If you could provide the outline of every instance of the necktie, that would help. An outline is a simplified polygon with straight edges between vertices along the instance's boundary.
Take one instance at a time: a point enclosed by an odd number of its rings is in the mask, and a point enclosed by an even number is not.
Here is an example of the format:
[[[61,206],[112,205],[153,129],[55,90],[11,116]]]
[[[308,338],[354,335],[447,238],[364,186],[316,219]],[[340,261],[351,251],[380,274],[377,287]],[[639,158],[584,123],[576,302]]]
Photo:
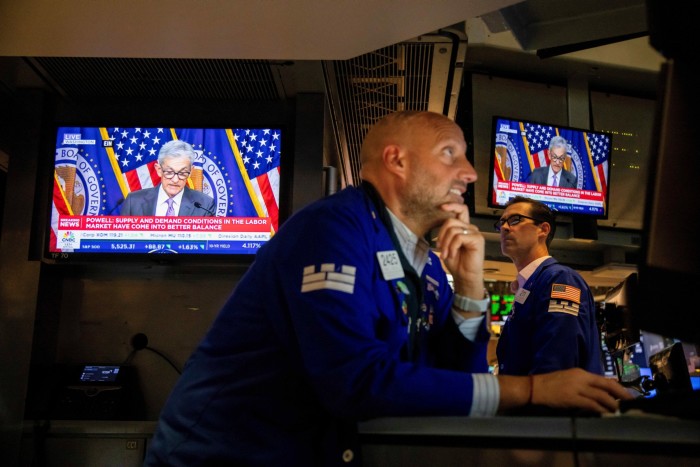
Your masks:
[[[558,186],[557,179],[557,174],[553,174],[553,179],[552,186]]]
[[[173,205],[174,201],[172,198],[168,198],[166,201],[166,202],[168,205],[166,216],[174,216],[175,214],[174,208]]]

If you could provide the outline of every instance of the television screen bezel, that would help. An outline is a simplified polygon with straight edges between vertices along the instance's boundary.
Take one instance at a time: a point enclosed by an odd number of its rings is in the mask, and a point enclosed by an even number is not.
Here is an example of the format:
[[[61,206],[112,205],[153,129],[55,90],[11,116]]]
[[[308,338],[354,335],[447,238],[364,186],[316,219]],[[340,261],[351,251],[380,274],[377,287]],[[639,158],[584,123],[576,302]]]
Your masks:
[[[608,219],[609,213],[610,190],[612,174],[612,162],[614,138],[612,132],[601,130],[592,130],[566,125],[561,125],[548,122],[502,115],[492,115],[490,139],[490,150],[488,170],[489,170],[489,184],[487,188],[487,207],[495,209],[504,209],[504,204],[498,204],[494,199],[494,185],[497,141],[496,140],[497,126],[499,120],[517,121],[518,122],[539,125],[551,126],[555,128],[564,130],[600,134],[610,137],[610,152],[608,158],[608,169],[606,183],[606,190],[604,194],[604,213],[574,212],[554,209],[558,217],[565,216],[569,216],[573,218],[597,220],[604,220]],[[522,195],[528,197],[527,193]],[[552,207],[550,204],[545,201],[544,202]]]
[[[116,263],[205,265],[214,264],[241,266],[247,267],[253,262],[259,249],[250,254],[200,253],[174,254],[158,254],[123,252],[116,253],[92,252],[64,252],[58,253],[50,251],[50,236],[53,195],[56,141],[57,132],[63,127],[94,127],[155,128],[159,127],[181,129],[262,129],[267,128],[280,130],[281,136],[279,203],[278,230],[291,214],[294,164],[293,137],[293,123],[279,118],[262,119],[254,117],[247,119],[235,117],[227,121],[220,117],[214,122],[206,120],[174,120],[170,118],[148,118],[113,118],[105,117],[98,120],[57,119],[45,127],[41,152],[45,155],[44,169],[37,172],[40,182],[47,186],[39,221],[39,233],[41,237],[41,262],[51,265],[75,265],[101,263]]]

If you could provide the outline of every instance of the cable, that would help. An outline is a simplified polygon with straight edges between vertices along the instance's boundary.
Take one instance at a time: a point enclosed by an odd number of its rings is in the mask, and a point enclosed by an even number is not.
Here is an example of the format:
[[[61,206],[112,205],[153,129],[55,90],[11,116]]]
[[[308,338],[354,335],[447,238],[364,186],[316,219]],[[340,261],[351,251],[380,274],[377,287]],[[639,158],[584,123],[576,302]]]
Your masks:
[[[131,340],[131,344],[133,349],[129,354],[125,360],[123,364],[130,364],[134,357],[137,352],[144,349],[148,350],[154,353],[162,358],[171,365],[174,370],[180,375],[182,374],[182,371],[165,355],[161,352],[153,348],[148,346],[148,339],[146,335],[142,333],[138,333],[133,336]]]
[[[178,374],[182,374],[181,370],[172,362],[169,358],[159,351],[153,348],[149,347],[145,347],[145,349],[149,350],[160,356],[170,364]]]

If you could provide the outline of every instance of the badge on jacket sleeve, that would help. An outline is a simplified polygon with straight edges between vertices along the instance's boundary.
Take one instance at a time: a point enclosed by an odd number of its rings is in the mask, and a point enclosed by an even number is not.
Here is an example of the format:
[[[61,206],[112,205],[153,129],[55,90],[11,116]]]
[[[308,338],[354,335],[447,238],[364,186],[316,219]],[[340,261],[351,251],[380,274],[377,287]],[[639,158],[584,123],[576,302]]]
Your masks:
[[[396,250],[391,250],[387,251],[383,251],[377,252],[377,257],[383,277],[387,281],[404,277],[404,273],[398,253]]]
[[[566,313],[575,316],[577,316],[579,312],[581,290],[572,286],[564,284],[553,284],[550,297],[550,302],[548,312],[553,312]]]

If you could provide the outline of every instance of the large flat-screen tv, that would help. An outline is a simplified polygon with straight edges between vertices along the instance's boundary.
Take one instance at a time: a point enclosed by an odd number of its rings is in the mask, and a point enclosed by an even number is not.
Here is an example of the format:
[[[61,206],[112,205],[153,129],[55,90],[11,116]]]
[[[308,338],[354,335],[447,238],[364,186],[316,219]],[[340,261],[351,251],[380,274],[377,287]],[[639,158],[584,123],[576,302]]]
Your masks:
[[[493,116],[492,128],[488,206],[501,209],[508,200],[518,195],[542,201],[554,211],[564,214],[588,216],[592,219],[607,219],[608,213],[610,174],[610,159],[612,148],[612,136],[608,133],[507,117]]]
[[[253,257],[260,247],[274,235],[284,214],[284,191],[280,187],[291,168],[285,165],[284,147],[285,133],[283,128],[244,127],[230,128],[191,128],[116,126],[56,126],[49,230],[46,235],[45,258],[56,262],[90,258],[177,257]],[[170,140],[180,140],[191,144],[197,154],[188,177],[184,171],[187,187],[212,199],[213,204],[193,203],[199,208],[184,216],[122,215],[125,199],[131,193],[159,186],[161,181],[156,165],[160,148]]]

